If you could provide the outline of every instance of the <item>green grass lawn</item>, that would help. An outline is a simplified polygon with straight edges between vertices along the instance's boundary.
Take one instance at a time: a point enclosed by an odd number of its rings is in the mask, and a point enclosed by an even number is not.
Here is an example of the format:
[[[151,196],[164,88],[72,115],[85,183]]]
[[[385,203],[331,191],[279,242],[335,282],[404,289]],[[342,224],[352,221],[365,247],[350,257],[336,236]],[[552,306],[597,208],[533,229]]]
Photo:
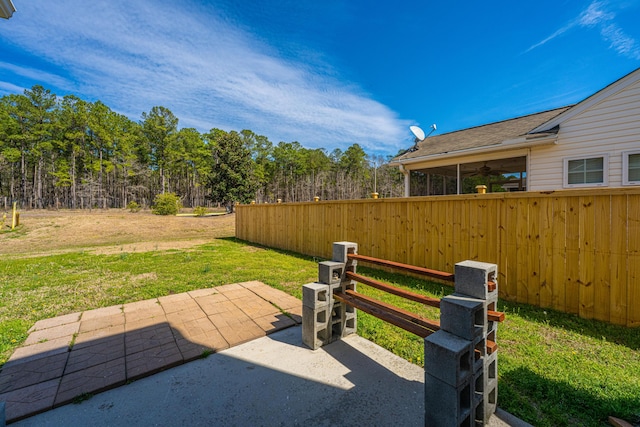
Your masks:
[[[58,255],[0,260],[0,365],[4,363],[14,349],[24,341],[29,327],[38,320],[79,311],[236,282],[258,280],[300,298],[302,285],[317,280],[317,259],[255,246],[226,237],[192,249],[106,255],[77,252]],[[577,318],[570,315],[503,301],[498,308],[508,316],[498,329],[499,359],[499,406],[536,426],[605,426],[607,416],[612,415],[640,424],[640,331]],[[423,365],[423,345],[421,339],[364,313],[358,313],[358,333],[415,364]],[[452,287],[359,266],[358,272],[430,296],[441,297],[452,292]],[[388,295],[363,285],[358,285],[358,291],[408,309],[429,318],[437,319],[440,311]]]

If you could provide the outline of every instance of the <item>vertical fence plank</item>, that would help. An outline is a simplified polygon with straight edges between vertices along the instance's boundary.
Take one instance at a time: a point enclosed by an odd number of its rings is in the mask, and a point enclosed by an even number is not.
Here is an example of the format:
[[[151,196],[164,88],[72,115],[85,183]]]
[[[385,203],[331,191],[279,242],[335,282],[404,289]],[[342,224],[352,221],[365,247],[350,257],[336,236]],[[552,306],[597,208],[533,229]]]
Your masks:
[[[553,273],[551,288],[552,298],[552,308],[557,310],[564,311],[566,303],[566,241],[567,229],[566,225],[567,221],[567,202],[565,197],[554,197],[552,203],[552,261],[551,259]]]
[[[518,243],[522,237],[517,234],[518,228],[518,211],[519,201],[515,198],[507,199],[506,212],[507,223],[508,229],[506,233],[507,241],[507,254],[509,267],[507,280],[501,287],[505,299],[513,301],[518,301],[518,281],[520,265],[518,258]]]
[[[478,226],[480,213],[479,203],[477,198],[469,199],[469,224],[468,228],[469,250],[469,260],[478,260],[479,256]]]
[[[455,207],[455,202],[449,199],[445,203],[446,210],[445,213],[447,220],[445,229],[444,256],[444,263],[442,269],[447,272],[454,272],[454,263],[463,260],[455,260],[454,255],[454,228],[456,227],[454,215]]]
[[[611,216],[612,225],[611,230],[611,266],[612,264],[611,274],[610,315],[611,322],[623,325],[627,325],[628,315],[628,295],[627,291],[628,283],[628,274],[627,270],[628,262],[628,236],[629,230],[628,203],[628,199],[626,195],[612,195]]]
[[[594,251],[595,260],[594,271],[594,318],[604,321],[610,322],[610,312],[611,300],[610,302],[612,269],[611,262],[611,229],[612,225],[611,206],[611,196],[596,196],[594,199],[595,224],[594,225],[595,230]]]
[[[628,300],[627,305],[628,309],[627,326],[640,326],[640,198],[637,197],[633,198],[629,198],[627,215],[628,233],[628,280],[627,284]]]
[[[570,196],[567,201],[567,206],[566,245],[567,256],[566,265],[566,272],[567,274],[565,295],[566,299],[565,304],[565,311],[575,314],[579,314],[579,298],[580,290],[579,286],[580,274],[579,264],[580,222],[579,214],[580,210],[580,199],[576,196]]]
[[[541,307],[553,307],[553,237],[553,198],[548,197],[538,199],[539,207],[539,239],[537,251],[539,255],[539,295]]]
[[[528,221],[526,241],[527,254],[526,258],[527,272],[527,301],[530,305],[540,305],[540,250],[540,202],[538,198],[530,198],[528,201]]]
[[[594,275],[595,253],[594,254],[595,234],[595,202],[593,196],[586,196],[579,199],[580,238],[579,261],[579,316],[586,318],[593,318],[594,310],[595,284]]]
[[[407,211],[408,211],[408,220],[411,224],[410,233],[408,237],[409,252],[408,257],[410,264],[418,266],[425,266],[422,257],[422,253],[424,249],[424,243],[422,242],[423,228],[421,220],[421,211],[422,203],[409,204]]]
[[[528,280],[529,278],[528,261],[529,249],[528,234],[529,230],[528,217],[528,200],[523,198],[517,200],[516,235],[517,242],[515,246],[516,250],[517,278],[517,286],[516,290],[517,300],[521,302],[528,302],[529,295],[528,288],[529,284]]]
[[[486,241],[487,252],[486,257],[486,262],[498,264],[499,256],[499,227],[500,215],[498,209],[500,205],[498,199],[487,199],[486,216],[487,220]]]
[[[499,290],[505,299],[509,300],[512,297],[505,291],[509,288],[506,286],[511,269],[509,253],[509,246],[508,217],[508,203],[506,199],[499,199],[498,210],[496,214],[498,217],[498,231],[499,247],[498,270],[498,276]]]

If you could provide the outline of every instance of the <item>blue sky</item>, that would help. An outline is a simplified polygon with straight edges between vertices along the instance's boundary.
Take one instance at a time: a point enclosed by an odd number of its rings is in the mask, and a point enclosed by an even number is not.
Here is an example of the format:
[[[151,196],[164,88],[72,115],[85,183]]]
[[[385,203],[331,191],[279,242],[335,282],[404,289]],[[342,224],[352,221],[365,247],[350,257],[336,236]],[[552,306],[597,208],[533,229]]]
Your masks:
[[[85,1],[13,0],[17,11],[10,20],[0,21],[0,97],[40,84],[61,96],[72,93],[91,101],[100,100],[113,109],[135,120],[158,104],[170,108],[180,120],[180,127],[194,127],[203,133],[214,127],[229,130],[250,129],[275,143],[297,141],[307,148],[344,149],[357,142],[370,154],[391,155],[414,144],[409,125],[418,125],[427,130],[435,122],[438,134],[576,103],[640,66],[640,0],[602,1],[536,1],[526,6],[516,2],[434,2],[430,1],[378,2],[351,0],[190,1],[138,0]]]

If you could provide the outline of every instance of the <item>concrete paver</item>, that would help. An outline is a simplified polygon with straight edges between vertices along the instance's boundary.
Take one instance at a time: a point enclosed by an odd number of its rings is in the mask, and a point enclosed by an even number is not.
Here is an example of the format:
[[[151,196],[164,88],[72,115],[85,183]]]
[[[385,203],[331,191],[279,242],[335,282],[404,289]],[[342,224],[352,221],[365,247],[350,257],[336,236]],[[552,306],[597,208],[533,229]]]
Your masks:
[[[8,423],[73,401],[86,394],[94,394],[158,372],[259,337],[294,324],[280,309],[259,295],[260,290],[274,299],[288,297],[282,291],[268,292],[269,287],[259,282],[250,282],[198,290],[56,317],[39,321],[29,330],[30,334],[23,346],[17,349],[0,372],[0,402],[6,402],[5,412]]]

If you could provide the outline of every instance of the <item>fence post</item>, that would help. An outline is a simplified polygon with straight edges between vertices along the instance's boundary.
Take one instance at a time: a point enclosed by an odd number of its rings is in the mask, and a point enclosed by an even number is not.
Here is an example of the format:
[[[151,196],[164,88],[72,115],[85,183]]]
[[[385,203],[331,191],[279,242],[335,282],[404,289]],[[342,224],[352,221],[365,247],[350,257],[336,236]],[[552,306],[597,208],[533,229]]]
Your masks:
[[[485,425],[496,409],[497,397],[497,351],[496,340],[497,322],[489,321],[487,311],[496,311],[498,294],[496,265],[472,261],[466,261],[455,264],[455,293],[441,299],[441,307],[440,330],[425,338],[425,425],[437,427],[442,426],[470,426]]]
[[[350,242],[335,242],[333,246],[333,260],[318,263],[318,282],[303,285],[303,304],[302,339],[304,344],[314,350],[324,345],[356,332],[357,326],[357,316],[354,308],[338,301],[333,298],[333,291],[338,289],[342,292],[348,290],[355,290],[356,283],[346,278],[346,271],[355,272],[357,261],[349,260],[348,254],[357,252],[357,244]]]

